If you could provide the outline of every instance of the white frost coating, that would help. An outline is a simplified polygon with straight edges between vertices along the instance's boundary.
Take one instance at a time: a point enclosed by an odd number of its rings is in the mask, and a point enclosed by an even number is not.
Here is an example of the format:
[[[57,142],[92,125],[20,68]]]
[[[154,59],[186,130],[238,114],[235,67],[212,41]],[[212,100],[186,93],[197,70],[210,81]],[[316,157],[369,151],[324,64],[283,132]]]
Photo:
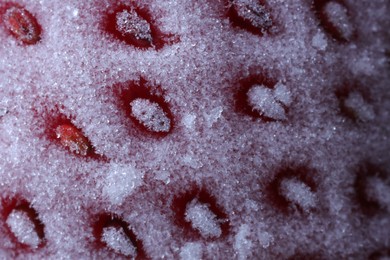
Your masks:
[[[247,224],[242,224],[239,229],[235,237],[233,246],[237,254],[238,259],[241,260],[247,259],[251,252],[251,249],[253,245],[252,240],[250,236],[252,232],[249,225]]]
[[[131,165],[112,163],[107,173],[107,175],[103,183],[103,195],[108,198],[111,203],[117,205],[121,204],[125,198],[129,195],[138,187],[142,185],[143,181],[143,173],[137,170]]]
[[[124,10],[116,14],[116,22],[117,30],[124,36],[129,35],[133,35],[136,39],[141,40],[146,40],[152,43],[152,35],[150,25],[147,21],[138,15],[136,11],[132,10]]]
[[[377,202],[384,208],[389,212],[390,212],[390,187],[389,183],[387,183],[379,178],[375,177],[371,177],[367,179],[366,192],[368,197],[373,200]]]
[[[285,85],[278,83],[275,87],[275,89],[271,89],[265,86],[261,85],[255,85],[250,88],[247,93],[248,104],[252,107],[252,109],[265,116],[271,118],[275,120],[286,120],[286,113],[285,109],[282,105],[289,105],[291,102],[291,96],[289,91]]]
[[[131,111],[132,115],[142,124],[149,130],[155,132],[169,132],[171,127],[171,121],[168,117],[164,111],[160,106],[160,105],[147,99],[137,98],[130,103]]]
[[[271,16],[267,9],[261,4],[260,4],[258,0],[234,0],[233,3],[238,15],[244,19],[249,21],[255,27],[259,29],[263,33],[273,25],[273,20],[272,22]]]
[[[180,251],[179,256],[181,260],[201,260],[202,258],[202,244],[194,242],[189,242],[187,243],[181,247]]]
[[[135,257],[136,255],[136,249],[135,247],[127,236],[122,228],[110,227],[105,227],[102,232],[102,241],[107,244],[107,246],[117,253],[122,255]]]
[[[344,103],[345,107],[353,111],[355,116],[360,120],[363,122],[367,122],[373,120],[375,117],[375,113],[373,107],[365,101],[360,93],[356,91],[352,91],[345,100]]]
[[[295,203],[301,207],[305,210],[308,210],[315,207],[316,205],[317,199],[316,195],[312,191],[309,186],[308,186],[304,183],[294,178],[292,179],[286,179],[282,180],[282,181],[279,188],[280,188],[280,192],[285,196],[285,198],[291,202]]]
[[[199,201],[195,199],[187,204],[186,208],[185,219],[186,221],[191,223],[192,227],[200,232],[203,237],[219,237],[222,233],[221,227],[216,215],[210,210],[208,205],[199,202]]]
[[[354,31],[354,27],[351,22],[350,17],[349,17],[347,8],[339,3],[338,3],[334,1],[331,1],[326,4],[325,5],[323,11],[326,16],[333,26],[337,28],[338,31],[344,39],[348,40],[352,38]]]
[[[32,248],[36,248],[40,245],[41,240],[36,232],[35,225],[26,212],[22,210],[13,210],[7,218],[6,222],[8,226],[20,243],[27,245]]]
[[[328,43],[326,38],[324,34],[320,31],[319,31],[313,36],[312,41],[312,46],[317,49],[323,51],[327,49]]]

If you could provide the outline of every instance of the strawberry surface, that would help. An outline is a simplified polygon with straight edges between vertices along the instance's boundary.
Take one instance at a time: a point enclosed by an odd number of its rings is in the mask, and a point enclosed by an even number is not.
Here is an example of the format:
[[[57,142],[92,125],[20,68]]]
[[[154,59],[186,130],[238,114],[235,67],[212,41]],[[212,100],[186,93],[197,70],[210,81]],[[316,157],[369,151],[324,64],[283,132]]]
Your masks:
[[[301,0],[297,1],[259,0],[148,0],[138,1],[124,0],[48,1],[14,0],[0,3],[0,259],[351,259],[382,259],[390,256],[390,112],[390,61],[389,4],[387,0]]]

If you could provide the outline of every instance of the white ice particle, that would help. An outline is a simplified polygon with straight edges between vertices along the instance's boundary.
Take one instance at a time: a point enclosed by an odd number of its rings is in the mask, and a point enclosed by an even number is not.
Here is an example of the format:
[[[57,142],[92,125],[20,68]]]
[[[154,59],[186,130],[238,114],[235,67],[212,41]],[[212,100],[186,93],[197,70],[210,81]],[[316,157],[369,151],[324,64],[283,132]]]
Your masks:
[[[222,233],[221,227],[216,215],[210,210],[207,204],[200,203],[198,200],[195,199],[189,203],[186,208],[185,220],[191,223],[192,227],[200,232],[203,237],[219,237]]]
[[[386,182],[377,177],[370,177],[372,178],[368,178],[367,183],[366,192],[369,198],[375,201],[376,201],[384,208],[389,212],[390,212],[390,185],[386,184]]]
[[[324,7],[323,11],[326,16],[332,25],[336,27],[342,38],[347,40],[351,39],[354,32],[354,27],[351,22],[349,17],[348,14],[347,8],[341,4],[334,1],[329,1]]]
[[[126,235],[123,229],[122,228],[110,227],[105,227],[103,230],[102,237],[102,241],[106,243],[108,247],[115,251],[117,253],[127,256],[133,256],[133,258],[136,254],[136,249],[130,240]]]
[[[6,221],[8,226],[20,243],[27,245],[32,248],[37,248],[41,242],[41,240],[37,234],[35,225],[26,212],[22,210],[13,210],[9,215]]]
[[[202,245],[199,243],[192,242],[188,242],[182,247],[179,255],[181,260],[198,260],[202,259]]]
[[[146,40],[152,43],[152,34],[151,30],[150,25],[147,21],[138,15],[136,11],[132,10],[125,10],[116,14],[116,22],[117,30],[124,36],[129,35],[133,35],[136,39],[140,40]]]
[[[214,108],[210,111],[206,113],[204,113],[204,117],[206,122],[206,124],[210,129],[222,116],[223,108],[219,106],[215,108]]]
[[[289,91],[285,85],[278,83],[273,90],[263,85],[255,85],[250,88],[247,93],[248,104],[256,111],[260,114],[267,117],[271,118],[275,120],[286,120],[286,112],[284,106],[291,104],[291,96]]]
[[[187,129],[192,130],[194,128],[196,120],[196,115],[192,114],[188,114],[190,113],[183,115],[182,123]]]
[[[250,226],[246,224],[242,224],[239,229],[239,230],[235,236],[234,244],[234,248],[238,255],[238,259],[248,259],[248,255],[251,253],[251,249],[253,245],[252,240],[250,236],[251,233]]]
[[[132,115],[142,124],[149,130],[155,132],[169,132],[171,127],[171,121],[159,104],[150,100],[142,98],[137,98],[130,103],[131,111]]]
[[[344,102],[345,107],[354,112],[354,114],[359,120],[363,122],[367,122],[373,120],[375,117],[375,113],[373,107],[364,100],[362,96],[359,92],[354,91],[350,93]]]
[[[138,187],[142,184],[143,173],[136,170],[133,166],[124,164],[112,164],[108,170],[107,175],[103,184],[103,192],[104,196],[108,198],[112,204],[116,205],[121,204],[126,197],[130,194]]]
[[[0,118],[4,116],[8,113],[8,110],[6,108],[2,107],[0,107]]]
[[[265,7],[265,6],[260,3],[256,0],[234,0],[233,3],[238,15],[244,19],[250,21],[251,25],[259,29],[263,33],[273,25],[273,22],[270,14]]]
[[[281,182],[280,187],[280,192],[284,195],[286,199],[298,205],[305,210],[310,210],[308,209],[314,208],[317,202],[317,198],[315,194],[311,189],[311,188],[304,183],[294,178],[290,179],[285,179]]]
[[[312,46],[317,49],[322,51],[326,50],[328,44],[327,40],[325,36],[322,32],[318,32],[313,36],[312,41]]]

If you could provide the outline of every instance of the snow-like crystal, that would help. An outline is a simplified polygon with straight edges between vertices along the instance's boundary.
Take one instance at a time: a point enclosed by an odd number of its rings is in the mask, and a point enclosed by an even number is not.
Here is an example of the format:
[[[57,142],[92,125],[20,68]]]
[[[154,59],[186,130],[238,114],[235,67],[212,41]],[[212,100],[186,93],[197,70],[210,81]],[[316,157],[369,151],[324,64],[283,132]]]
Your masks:
[[[285,85],[280,82],[279,82],[275,85],[274,90],[274,96],[275,100],[276,100],[287,106],[291,104],[292,100],[291,94],[289,90],[286,85]]]
[[[196,115],[192,114],[188,114],[184,115],[184,116],[182,120],[182,123],[187,129],[192,130],[194,128],[196,120]]]
[[[18,210],[14,209],[9,215],[6,221],[8,226],[14,235],[20,243],[27,245],[32,248],[37,248],[41,242],[41,240],[37,234],[35,225],[26,212],[22,210]]]
[[[156,132],[169,132],[171,127],[171,121],[159,104],[150,100],[141,98],[137,98],[130,103],[131,111],[132,115],[142,124],[151,131]]]
[[[193,242],[188,242],[183,246],[181,247],[179,256],[181,260],[198,260],[202,259],[202,244]]]
[[[222,115],[223,109],[222,107],[217,107],[209,111],[204,113],[205,120],[208,127],[212,127],[218,120],[219,119],[220,119]]]
[[[219,237],[222,233],[220,222],[217,218],[217,216],[212,212],[207,204],[200,203],[197,199],[192,200],[186,207],[186,211],[185,216],[186,221],[190,222],[193,228],[199,231],[200,234],[204,237]]]
[[[347,8],[343,5],[335,1],[329,1],[324,7],[323,11],[330,23],[337,28],[338,31],[344,39],[349,40],[352,36],[355,30],[350,18],[348,14],[348,12]]]
[[[359,120],[363,122],[367,122],[373,120],[375,116],[375,113],[373,108],[370,104],[366,102],[361,94],[362,93],[356,92],[358,91],[354,91],[350,93],[349,93],[348,97],[345,99],[344,103],[345,107],[354,112],[354,114]]]
[[[126,235],[123,229],[122,228],[110,227],[106,227],[103,229],[102,236],[102,241],[107,244],[107,246],[117,253],[127,256],[135,257],[136,253],[136,249],[129,238]]]
[[[265,116],[277,120],[282,120],[286,119],[286,111],[282,104],[286,105],[290,104],[291,100],[290,94],[287,89],[284,85],[277,85],[277,88],[271,89],[265,86],[261,85],[254,85],[248,90],[247,94],[248,102],[252,109]]]
[[[126,197],[131,194],[134,190],[142,184],[143,173],[138,171],[131,165],[124,164],[112,163],[109,168],[105,179],[103,183],[103,195],[108,198],[111,203],[116,205],[122,203]]]
[[[328,45],[327,39],[323,33],[319,31],[313,36],[312,41],[312,46],[317,49],[322,51],[326,50],[326,49]]]
[[[116,16],[116,22],[117,30],[124,36],[129,35],[133,35],[136,39],[141,40],[146,40],[152,43],[152,35],[150,25],[146,20],[139,16],[135,10],[124,10],[117,13]]]
[[[235,234],[234,246],[236,253],[237,251],[238,259],[248,259],[248,255],[250,255],[253,244],[251,237],[250,239],[251,232],[250,227],[248,224],[245,224],[241,225],[236,235]]]
[[[316,194],[312,191],[310,187],[304,183],[294,178],[283,179],[282,181],[279,188],[282,195],[283,194],[284,195],[286,199],[298,205],[305,210],[308,210],[315,207],[316,205],[317,199]]]

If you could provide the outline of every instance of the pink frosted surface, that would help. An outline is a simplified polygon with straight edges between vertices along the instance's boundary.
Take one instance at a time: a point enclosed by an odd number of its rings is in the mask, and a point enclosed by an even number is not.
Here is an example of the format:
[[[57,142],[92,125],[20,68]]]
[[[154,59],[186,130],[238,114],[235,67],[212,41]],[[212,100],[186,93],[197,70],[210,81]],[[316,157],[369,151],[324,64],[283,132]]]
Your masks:
[[[149,258],[185,258],[285,259],[295,256],[315,256],[326,259],[347,258],[366,259],[371,253],[390,248],[390,223],[389,202],[390,141],[389,4],[387,0],[345,1],[356,36],[347,42],[337,41],[321,26],[309,1],[267,1],[275,29],[272,34],[256,35],[232,24],[227,17],[227,1],[217,0],[159,0],[136,1],[139,7],[147,9],[154,19],[154,23],[164,35],[174,35],[176,40],[156,48],[141,49],[134,47],[104,31],[102,22],[113,3],[128,1],[20,0],[18,3],[34,15],[43,28],[40,43],[23,46],[0,25],[0,196],[3,202],[14,197],[23,197],[31,203],[45,227],[45,245],[37,249],[21,250],[10,233],[3,216],[0,220],[0,258],[93,258],[106,259],[120,256],[113,250],[96,246],[93,228],[99,214],[114,213],[128,223]],[[115,89],[130,82],[137,82],[144,79],[156,94],[163,97],[173,116],[173,127],[167,136],[155,136],[140,129],[121,110]],[[225,235],[209,238],[180,226],[173,209],[175,198],[195,187],[206,190],[214,198],[219,209],[227,216],[229,228]],[[242,113],[236,106],[240,80],[259,74],[271,78],[287,88],[290,98],[282,120],[268,121]],[[68,117],[86,136],[102,159],[78,157],[47,136],[48,118],[58,113]],[[298,177],[285,194],[272,187],[283,179],[283,168],[302,168],[309,169],[310,178]],[[368,193],[368,202],[379,206],[368,215],[358,193]],[[371,175],[376,178],[363,188],[354,181],[361,175]],[[303,209],[300,205],[308,202],[300,197],[309,191],[315,196],[315,203]],[[275,87],[267,97],[268,105],[275,101]],[[1,203],[0,212],[6,211],[6,203]],[[215,226],[216,218],[204,226]],[[292,191],[294,185],[305,192]]]

